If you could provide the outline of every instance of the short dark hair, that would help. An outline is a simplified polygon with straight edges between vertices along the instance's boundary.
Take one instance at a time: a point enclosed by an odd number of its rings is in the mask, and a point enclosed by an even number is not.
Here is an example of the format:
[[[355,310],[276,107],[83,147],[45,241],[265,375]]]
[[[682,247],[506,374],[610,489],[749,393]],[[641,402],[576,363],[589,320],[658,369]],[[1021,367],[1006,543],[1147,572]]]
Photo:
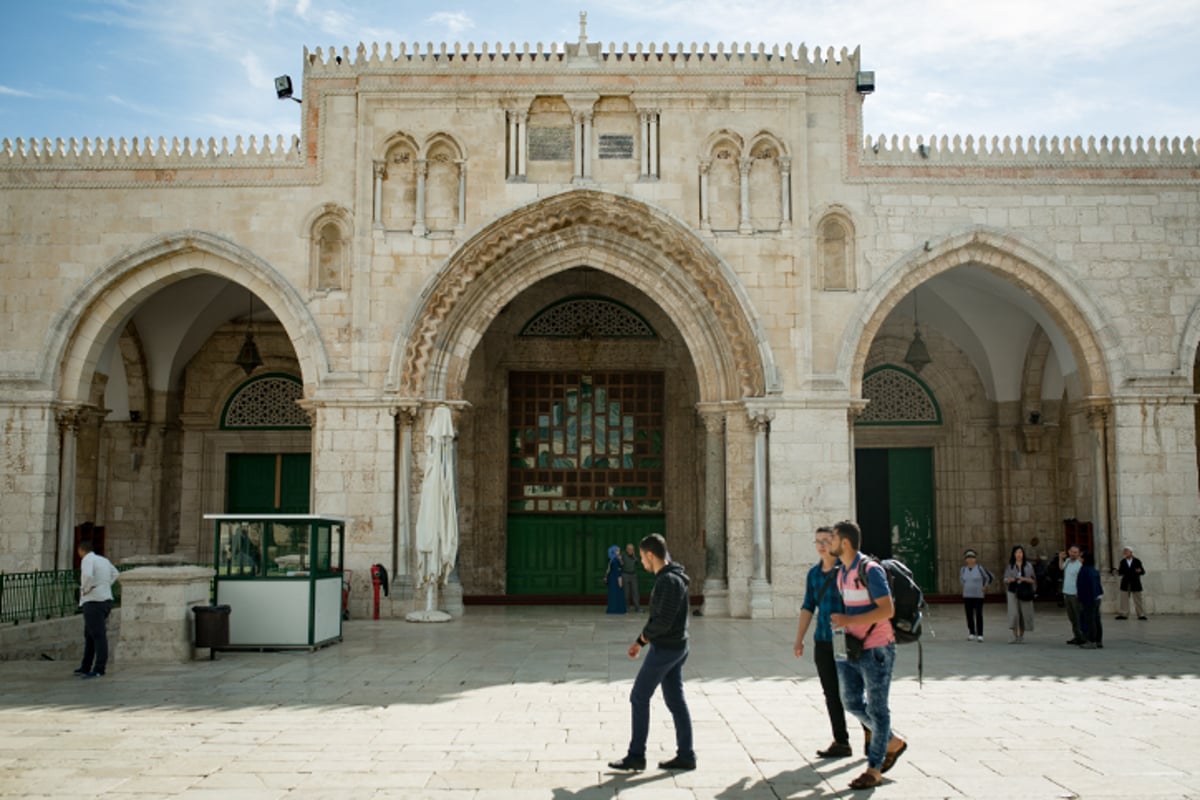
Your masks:
[[[859,526],[853,522],[848,520],[837,522],[833,527],[833,533],[850,542],[856,550],[860,547],[862,536]]]
[[[660,560],[665,561],[669,560],[669,555],[665,539],[661,534],[656,533],[652,533],[642,539],[639,546],[641,550],[651,553]]]
[[[89,539],[81,539],[77,545],[77,549],[83,550],[85,552],[93,552],[93,542]]]
[[[816,529],[816,533],[834,533],[832,526],[822,525],[824,526],[820,526]]]

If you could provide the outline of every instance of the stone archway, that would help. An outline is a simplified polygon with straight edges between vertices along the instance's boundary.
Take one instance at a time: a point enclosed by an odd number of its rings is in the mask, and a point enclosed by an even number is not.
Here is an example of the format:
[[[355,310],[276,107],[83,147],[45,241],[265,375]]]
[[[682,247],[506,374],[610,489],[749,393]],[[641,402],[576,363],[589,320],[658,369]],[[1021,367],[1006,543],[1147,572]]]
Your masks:
[[[667,213],[627,197],[591,190],[567,192],[527,206],[495,222],[466,242],[426,286],[395,350],[387,384],[404,397],[460,399],[470,353],[492,320],[511,299],[533,283],[561,271],[586,265],[619,277],[658,302],[680,330],[701,375],[701,402],[732,401],[779,391],[775,367],[766,338],[745,293],[727,265],[688,228]]]

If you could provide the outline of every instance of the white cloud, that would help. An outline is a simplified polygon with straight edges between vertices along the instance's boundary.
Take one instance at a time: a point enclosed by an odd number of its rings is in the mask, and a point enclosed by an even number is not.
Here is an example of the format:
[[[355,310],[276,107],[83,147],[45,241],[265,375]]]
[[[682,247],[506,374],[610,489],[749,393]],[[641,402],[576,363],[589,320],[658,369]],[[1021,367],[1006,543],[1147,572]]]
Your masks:
[[[474,28],[474,22],[469,15],[463,12],[438,12],[427,18],[426,22],[431,24],[444,25],[451,34],[457,34],[463,31]]]
[[[31,93],[3,85],[0,85],[0,95],[18,97],[34,97]]]

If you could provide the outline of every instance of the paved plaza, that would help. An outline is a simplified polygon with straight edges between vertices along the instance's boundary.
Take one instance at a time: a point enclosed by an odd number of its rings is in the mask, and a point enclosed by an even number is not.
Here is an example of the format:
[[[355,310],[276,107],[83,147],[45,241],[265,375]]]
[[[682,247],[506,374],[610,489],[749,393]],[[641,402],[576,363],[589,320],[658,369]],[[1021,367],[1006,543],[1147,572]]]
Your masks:
[[[112,664],[105,679],[85,681],[70,676],[75,663],[0,662],[0,798],[405,798],[507,800],[878,797],[929,798],[1200,798],[1200,645],[1195,617],[1156,617],[1147,622],[1106,620],[1106,647],[1088,652],[1063,644],[1070,634],[1061,610],[1042,604],[1035,631],[1024,645],[1008,645],[1001,606],[988,606],[986,642],[967,642],[959,606],[939,606],[932,611],[936,637],[925,641],[924,687],[917,684],[917,647],[901,647],[892,691],[894,724],[911,746],[880,789],[855,793],[845,787],[865,767],[854,736],[855,758],[821,762],[813,754],[831,739],[813,664],[791,657],[795,622],[693,618],[693,651],[685,672],[700,766],[696,772],[669,774],[653,766],[674,753],[669,713],[655,697],[647,772],[616,775],[604,765],[624,753],[629,731],[628,692],[637,667],[624,652],[639,630],[640,616],[610,617],[592,608],[469,608],[464,619],[442,625],[355,621],[346,624],[344,642],[317,652],[221,653],[216,660],[164,666]]]

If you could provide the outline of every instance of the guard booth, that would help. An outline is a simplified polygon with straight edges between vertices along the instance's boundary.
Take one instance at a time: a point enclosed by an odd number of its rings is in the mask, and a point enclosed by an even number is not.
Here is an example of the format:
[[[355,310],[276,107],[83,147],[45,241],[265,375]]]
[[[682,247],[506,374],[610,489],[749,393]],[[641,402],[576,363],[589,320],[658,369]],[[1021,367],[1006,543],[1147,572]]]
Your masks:
[[[213,561],[215,573],[215,604],[230,606],[228,647],[253,649],[316,648],[342,639],[342,591],[345,519],[307,514],[211,514],[204,517],[215,522]]]

